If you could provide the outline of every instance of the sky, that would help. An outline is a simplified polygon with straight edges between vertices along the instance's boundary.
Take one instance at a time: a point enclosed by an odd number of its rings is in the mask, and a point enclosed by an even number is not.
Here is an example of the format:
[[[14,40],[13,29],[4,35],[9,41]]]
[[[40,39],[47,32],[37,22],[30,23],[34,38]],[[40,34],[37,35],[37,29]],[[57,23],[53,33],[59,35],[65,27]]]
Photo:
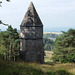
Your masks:
[[[11,0],[11,2],[6,2],[6,0],[1,0],[4,2],[0,5],[2,5],[2,7],[0,7],[0,21],[1,19],[4,23],[8,24],[7,23],[11,25],[12,25],[13,28],[18,28],[16,29],[20,30],[20,25],[23,19],[26,12],[31,1],[32,1],[34,5],[41,20],[44,26],[44,32],[57,32],[66,31],[71,28],[75,29],[75,0]],[[6,30],[7,27],[6,27],[2,25],[0,25],[0,29],[2,30]]]

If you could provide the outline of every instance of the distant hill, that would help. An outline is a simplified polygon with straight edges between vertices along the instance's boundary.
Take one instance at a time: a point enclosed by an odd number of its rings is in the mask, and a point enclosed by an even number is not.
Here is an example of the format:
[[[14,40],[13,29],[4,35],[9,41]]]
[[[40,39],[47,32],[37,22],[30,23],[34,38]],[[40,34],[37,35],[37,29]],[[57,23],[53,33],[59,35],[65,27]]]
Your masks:
[[[59,35],[63,33],[57,32],[44,32],[44,34],[55,34]]]
[[[62,35],[62,33],[52,32],[44,32],[43,35],[43,39],[44,37],[43,42],[44,46],[44,50],[49,50],[50,52],[53,48],[53,44],[57,37],[60,37],[58,36]]]
[[[56,37],[60,37],[58,36],[62,35],[62,33],[56,32],[44,32],[43,35],[44,38],[50,39],[54,41],[55,41]]]

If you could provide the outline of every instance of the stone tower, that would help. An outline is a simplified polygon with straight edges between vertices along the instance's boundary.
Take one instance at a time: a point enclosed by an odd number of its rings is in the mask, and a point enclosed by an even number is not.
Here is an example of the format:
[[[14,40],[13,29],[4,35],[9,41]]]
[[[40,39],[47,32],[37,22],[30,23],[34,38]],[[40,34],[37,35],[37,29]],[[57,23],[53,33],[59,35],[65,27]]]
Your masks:
[[[34,6],[32,2],[31,2],[29,7],[26,13],[22,22],[20,26],[21,31],[21,35],[20,48],[20,58],[25,61],[32,62],[37,62],[44,63],[44,55],[43,40],[43,25],[38,15]]]

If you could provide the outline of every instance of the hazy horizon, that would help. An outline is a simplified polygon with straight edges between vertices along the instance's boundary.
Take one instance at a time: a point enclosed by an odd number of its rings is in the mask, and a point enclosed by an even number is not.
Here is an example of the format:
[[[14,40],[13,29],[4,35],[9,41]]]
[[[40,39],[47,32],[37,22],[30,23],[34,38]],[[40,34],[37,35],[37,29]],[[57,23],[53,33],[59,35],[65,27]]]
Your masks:
[[[69,30],[68,28],[61,28],[61,30],[58,28],[52,28],[48,29],[44,28],[43,31],[44,32],[57,32],[61,33],[62,31],[66,31],[65,32]],[[3,31],[7,30],[7,26],[5,29],[1,29],[1,31]],[[71,28],[69,29],[73,29],[75,28]],[[16,29],[19,30],[21,29]]]

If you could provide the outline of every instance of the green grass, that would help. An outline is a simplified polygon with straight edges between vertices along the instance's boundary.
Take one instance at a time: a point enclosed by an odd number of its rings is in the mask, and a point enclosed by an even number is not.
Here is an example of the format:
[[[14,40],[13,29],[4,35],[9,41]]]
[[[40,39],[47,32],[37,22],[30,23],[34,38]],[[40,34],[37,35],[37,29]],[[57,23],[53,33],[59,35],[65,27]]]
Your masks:
[[[32,63],[18,62],[12,62],[0,61],[0,75],[75,75],[75,64],[74,63],[60,64],[58,63],[53,65],[45,64]]]
[[[34,63],[20,62],[16,62],[4,61],[0,60],[0,75],[75,75],[75,63],[68,63],[62,64],[58,63],[54,63],[50,60],[49,62],[48,58],[46,59],[45,57],[46,61],[45,59],[46,63],[44,64]],[[47,58],[49,56],[49,52],[45,52],[47,53],[46,56]],[[48,63],[47,61],[48,59]]]

